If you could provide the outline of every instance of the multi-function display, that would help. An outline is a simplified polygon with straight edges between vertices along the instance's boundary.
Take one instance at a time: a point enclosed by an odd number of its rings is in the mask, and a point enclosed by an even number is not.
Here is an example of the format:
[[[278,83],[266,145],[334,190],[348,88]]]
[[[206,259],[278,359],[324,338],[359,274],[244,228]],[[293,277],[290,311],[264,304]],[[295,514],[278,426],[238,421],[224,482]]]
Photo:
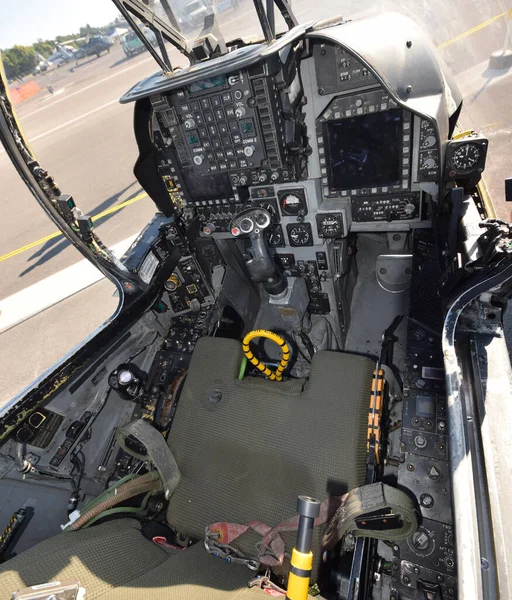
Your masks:
[[[325,122],[327,145],[328,174],[331,190],[337,190],[378,186],[390,186],[398,184],[401,179],[401,159],[403,110],[397,108],[381,112],[330,121]]]

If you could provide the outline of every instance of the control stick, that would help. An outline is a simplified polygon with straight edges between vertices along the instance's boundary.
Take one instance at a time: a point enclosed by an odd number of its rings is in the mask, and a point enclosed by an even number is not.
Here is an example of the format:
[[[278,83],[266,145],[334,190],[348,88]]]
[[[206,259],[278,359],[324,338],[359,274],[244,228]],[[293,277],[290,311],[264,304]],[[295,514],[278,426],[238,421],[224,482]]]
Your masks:
[[[247,267],[253,281],[261,284],[270,295],[279,295],[287,289],[287,281],[271,257],[267,243],[265,234],[271,223],[271,214],[260,206],[242,211],[231,220],[231,232],[233,236],[248,235],[250,240],[253,258],[246,262]]]

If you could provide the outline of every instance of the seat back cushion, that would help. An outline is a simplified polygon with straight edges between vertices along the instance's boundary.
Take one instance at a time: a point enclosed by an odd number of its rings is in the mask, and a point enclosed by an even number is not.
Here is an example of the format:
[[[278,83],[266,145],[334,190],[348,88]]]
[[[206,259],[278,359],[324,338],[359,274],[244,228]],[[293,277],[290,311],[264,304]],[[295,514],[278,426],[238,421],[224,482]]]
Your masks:
[[[364,483],[366,468],[366,440],[369,402],[374,363],[367,357],[337,352],[318,352],[313,359],[309,379],[278,382],[252,377],[237,379],[243,355],[240,341],[220,338],[202,338],[197,344],[169,438],[169,445],[181,470],[181,480],[169,503],[168,520],[178,531],[202,539],[207,525],[220,521],[240,523],[257,520],[273,527],[296,513],[297,495],[310,495],[322,501],[332,495],[337,496]],[[248,556],[256,556],[255,542],[262,538],[248,531],[237,543]],[[294,546],[295,533],[283,534],[288,552]],[[320,536],[318,531],[313,540],[318,554]]]

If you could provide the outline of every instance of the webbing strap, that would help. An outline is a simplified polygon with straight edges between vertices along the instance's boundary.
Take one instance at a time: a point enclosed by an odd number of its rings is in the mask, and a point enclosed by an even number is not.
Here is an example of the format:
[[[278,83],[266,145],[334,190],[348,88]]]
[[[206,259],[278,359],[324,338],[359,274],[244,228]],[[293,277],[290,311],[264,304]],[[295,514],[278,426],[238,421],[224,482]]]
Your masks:
[[[323,546],[330,549],[339,541],[345,539],[347,535],[351,534],[355,537],[367,537],[385,540],[396,540],[408,538],[417,528],[417,517],[413,502],[403,491],[383,483],[379,482],[355,488],[346,496],[346,500],[339,508],[331,521],[323,538]]]
[[[379,482],[356,488],[342,497],[332,497],[324,501],[321,505],[319,517],[314,521],[314,526],[330,523],[323,539],[323,546],[330,548],[350,534],[356,537],[365,537],[387,540],[397,540],[409,537],[417,528],[417,516],[411,499],[403,492],[391,486]],[[243,525],[234,523],[218,522],[207,527],[205,531],[205,546],[208,552],[219,556],[231,562],[241,562],[256,570],[260,564],[269,567],[282,565],[285,557],[285,544],[280,532],[298,530],[299,516],[294,516],[273,528],[259,521],[252,521]],[[258,544],[256,557],[246,557],[231,544],[250,529],[254,530],[262,536],[262,541]],[[344,543],[342,550],[349,550],[350,544]]]
[[[170,498],[178,485],[181,475],[177,464],[171,450],[160,432],[143,419],[138,419],[116,430],[116,439],[121,448],[129,454],[143,461],[150,460],[157,470],[164,486],[166,500]],[[146,453],[139,452],[131,446],[127,444],[127,437],[132,437],[140,444],[145,447]]]
[[[233,523],[218,522],[208,526],[205,531],[205,547],[209,552],[226,558],[231,557],[231,562],[244,562],[253,568],[248,562],[260,564],[270,567],[283,564],[285,556],[285,543],[280,533],[288,531],[297,531],[300,517],[297,515],[284,521],[275,527],[271,527],[259,521],[252,521],[244,525]],[[257,546],[257,559],[242,556],[232,545],[233,542],[250,529],[254,530],[263,537]],[[325,500],[321,505],[319,517],[315,519],[314,526],[319,526],[329,521],[335,513],[341,502],[341,498],[333,497]]]

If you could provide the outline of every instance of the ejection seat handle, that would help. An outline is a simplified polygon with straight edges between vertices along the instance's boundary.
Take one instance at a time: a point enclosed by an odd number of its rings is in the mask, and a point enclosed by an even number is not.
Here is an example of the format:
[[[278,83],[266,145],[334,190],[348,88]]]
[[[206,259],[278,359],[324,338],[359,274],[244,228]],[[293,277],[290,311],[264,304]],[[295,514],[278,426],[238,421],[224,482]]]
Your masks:
[[[313,561],[313,554],[311,550],[312,544],[312,537],[315,519],[320,515],[321,502],[315,499],[307,496],[298,496],[297,511],[299,514],[299,521],[296,545],[292,552],[291,563],[286,596],[286,600],[307,600]]]

